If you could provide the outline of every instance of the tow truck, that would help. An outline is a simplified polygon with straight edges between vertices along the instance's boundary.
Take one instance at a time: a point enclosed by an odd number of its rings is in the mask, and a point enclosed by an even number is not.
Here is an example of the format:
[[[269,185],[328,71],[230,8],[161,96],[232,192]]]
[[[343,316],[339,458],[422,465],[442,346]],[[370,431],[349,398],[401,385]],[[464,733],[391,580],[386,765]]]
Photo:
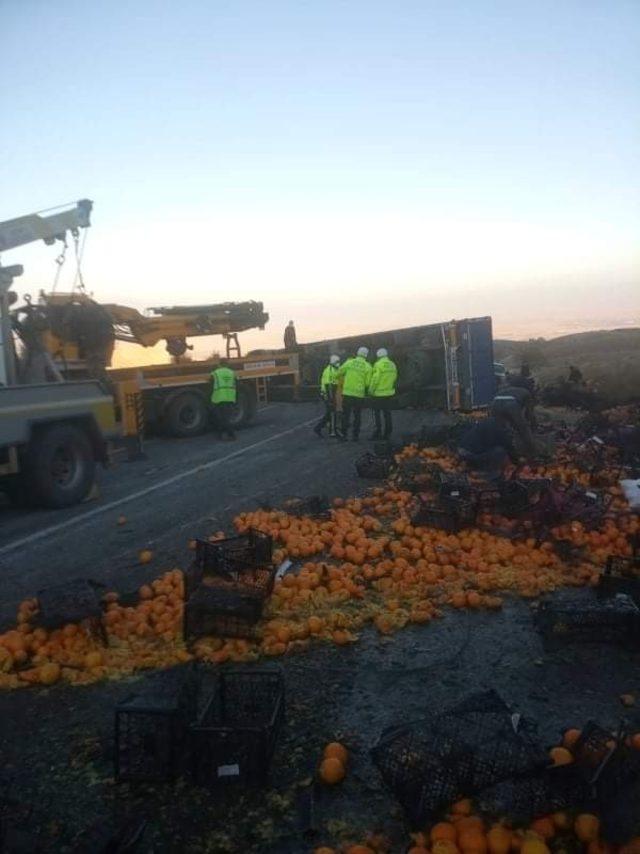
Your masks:
[[[198,361],[188,357],[189,338],[222,334],[226,345],[226,354],[238,378],[238,400],[230,419],[236,429],[253,421],[259,404],[268,401],[271,383],[297,388],[300,379],[298,353],[266,352],[243,358],[237,333],[254,328],[263,328],[270,318],[259,301],[150,308],[144,314],[133,307],[99,303],[87,294],[80,271],[79,235],[89,226],[93,202],[83,199],[69,209],[38,213],[0,222],[0,253],[42,240],[49,245],[62,243],[63,248],[56,260],[59,272],[64,261],[69,237],[75,242],[79,287],[68,293],[41,291],[36,301],[26,295],[20,307],[12,284],[23,272],[22,265],[0,266],[0,488],[16,500],[54,507],[68,506],[84,499],[92,487],[97,463],[107,463],[110,445],[117,439],[139,451],[146,427],[153,424],[171,436],[190,437],[204,431],[209,423],[210,376],[220,358]],[[173,362],[120,369],[111,367],[116,340],[151,347],[163,340]]]
[[[17,299],[11,285],[23,272],[23,266],[0,266],[0,487],[14,499],[51,507],[63,507],[82,501],[93,487],[96,464],[108,462],[108,441],[123,433],[117,421],[113,397],[98,379],[66,382],[52,363],[46,351],[32,350],[24,342],[17,346],[11,308]],[[62,211],[49,216],[31,215],[0,223],[0,252],[41,240],[48,244],[66,240],[69,234],[76,240],[80,231],[90,225],[91,202],[83,200],[70,210]],[[40,373],[40,381],[25,382],[24,373],[27,362]]]
[[[299,357],[297,352],[263,351],[258,355],[242,356],[237,333],[254,328],[263,328],[270,318],[262,303],[254,301],[148,308],[145,314],[132,307],[97,302],[81,290],[71,293],[41,292],[37,302],[28,301],[12,313],[23,337],[34,343],[33,350],[46,352],[53,369],[65,379],[100,378],[110,386],[119,404],[132,395],[138,395],[137,410],[139,431],[151,426],[172,437],[190,437],[206,431],[209,420],[210,376],[220,357],[194,361],[187,352],[193,348],[188,339],[221,334],[225,343],[225,354],[238,379],[236,404],[230,416],[232,426],[237,429],[249,424],[255,417],[258,405],[268,402],[271,384],[288,385],[293,391],[299,383]],[[171,362],[124,368],[112,368],[114,348],[118,340],[149,349],[164,340]]]

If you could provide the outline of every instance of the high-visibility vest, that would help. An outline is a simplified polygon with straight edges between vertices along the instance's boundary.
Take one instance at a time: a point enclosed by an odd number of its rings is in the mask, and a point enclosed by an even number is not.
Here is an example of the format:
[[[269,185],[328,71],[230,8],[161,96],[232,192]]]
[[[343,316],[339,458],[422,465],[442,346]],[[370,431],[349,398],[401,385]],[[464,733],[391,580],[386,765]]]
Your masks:
[[[235,373],[229,367],[217,367],[211,374],[213,384],[211,398],[212,404],[227,403],[236,403],[236,380]]]
[[[395,395],[395,387],[397,379],[397,368],[393,361],[387,357],[380,357],[373,366],[369,390],[370,395],[374,397],[389,397]]]
[[[329,386],[336,386],[338,382],[338,368],[332,364],[328,364],[324,369],[322,375],[321,374],[320,389],[322,394],[329,394]]]
[[[367,393],[372,373],[372,366],[363,356],[357,356],[347,360],[338,370],[338,377],[343,379],[343,383],[342,392],[344,396],[349,397],[364,398]]]

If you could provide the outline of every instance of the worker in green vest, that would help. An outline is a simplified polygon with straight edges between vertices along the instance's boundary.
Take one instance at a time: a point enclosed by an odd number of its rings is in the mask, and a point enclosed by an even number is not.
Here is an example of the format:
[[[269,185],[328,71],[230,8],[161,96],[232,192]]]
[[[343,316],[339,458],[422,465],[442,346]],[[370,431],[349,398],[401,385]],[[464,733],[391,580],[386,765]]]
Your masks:
[[[360,347],[355,357],[347,359],[338,370],[338,377],[342,382],[343,411],[342,426],[342,438],[347,438],[352,412],[353,414],[353,426],[352,441],[358,441],[361,423],[361,415],[367,393],[372,372],[372,366],[367,360],[369,350],[365,347]]]
[[[231,411],[237,400],[236,387],[236,379],[234,371],[230,368],[227,359],[221,359],[217,367],[211,372],[212,384],[211,402],[214,416],[214,422],[220,438],[236,439],[235,434],[230,424]]]
[[[324,427],[329,426],[329,437],[336,437],[337,433],[336,414],[337,393],[338,385],[338,371],[340,360],[339,355],[332,355],[327,365],[322,372],[320,383],[320,393],[325,405],[325,412],[322,418],[314,428],[314,432],[321,438]]]
[[[398,372],[395,364],[388,356],[386,348],[379,348],[376,354],[377,360],[373,366],[369,388],[369,394],[372,398],[372,405],[375,422],[375,429],[371,439],[389,439],[393,428],[391,411],[393,407]],[[384,421],[384,432],[382,432],[382,417]]]

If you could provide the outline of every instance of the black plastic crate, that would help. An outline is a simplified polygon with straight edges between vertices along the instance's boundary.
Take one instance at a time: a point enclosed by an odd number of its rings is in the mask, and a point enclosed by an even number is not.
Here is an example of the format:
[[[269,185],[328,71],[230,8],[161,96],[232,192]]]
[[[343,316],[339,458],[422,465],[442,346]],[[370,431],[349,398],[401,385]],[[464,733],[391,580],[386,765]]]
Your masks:
[[[385,731],[372,751],[372,758],[384,781],[402,805],[413,826],[423,826],[460,797],[471,796],[501,781],[530,774],[548,763],[548,756],[523,728],[519,729],[508,708],[493,691],[472,696],[452,709],[436,717]]]
[[[447,531],[451,533],[456,533],[464,528],[474,526],[477,513],[475,502],[471,500],[459,499],[450,499],[443,503],[435,503],[421,495],[417,495],[418,507],[412,517],[412,525],[422,527],[429,527]]]
[[[550,489],[550,481],[546,479],[509,479],[501,482],[499,487],[500,491],[500,497],[497,507],[498,512],[505,516],[519,516],[537,509],[542,510],[543,505],[539,507],[549,493]]]
[[[261,593],[247,589],[241,590],[203,584],[192,592],[185,604],[183,620],[183,635],[185,642],[189,643],[199,638],[208,636],[244,638],[250,639],[256,637],[256,626],[262,615],[265,598]]]
[[[442,481],[438,490],[438,499],[440,504],[445,507],[449,506],[456,507],[462,502],[470,502],[477,508],[477,501],[473,491],[466,477],[452,477]]]
[[[102,614],[101,593],[105,590],[102,586],[85,579],[77,579],[62,584],[49,587],[38,591],[37,596],[39,610],[35,620],[38,625],[48,629],[55,629],[69,623],[78,623],[84,620],[100,618]]]
[[[272,564],[273,543],[272,537],[257,531],[252,531],[243,536],[212,542],[205,540],[196,540],[195,558],[191,566],[185,574],[185,591],[188,598],[205,580],[212,584],[225,582],[234,589],[243,590],[247,588],[261,594],[265,598],[271,594],[274,585],[276,568]]]
[[[500,503],[501,493],[500,482],[493,484],[485,484],[474,487],[474,496],[479,512],[497,512]]]
[[[392,484],[396,489],[414,494],[427,491],[431,493],[433,490],[433,484],[432,479],[428,472],[423,472],[415,474],[411,473],[396,473],[392,479]]]
[[[393,458],[394,454],[401,452],[401,447],[388,440],[374,441],[373,448],[373,453],[378,457],[389,458]]]
[[[476,798],[480,811],[491,815],[506,816],[512,823],[526,824],[537,818],[568,809],[575,810],[583,810],[588,808],[592,802],[592,791],[577,768],[571,765],[533,771],[526,775],[501,781],[484,789]]]
[[[594,784],[601,774],[603,769],[620,745],[622,740],[593,721],[589,721],[583,728],[580,736],[571,749],[574,759],[574,767],[579,769],[583,777],[590,784]]]
[[[608,510],[611,502],[611,495],[590,490],[586,490],[581,487],[575,485],[564,487],[554,484],[551,493],[550,503],[557,519],[565,521],[580,522],[586,527],[591,529],[599,526]]]
[[[637,645],[640,639],[640,611],[630,597],[621,594],[610,599],[595,597],[586,598],[578,594],[566,593],[553,600],[542,604],[537,614],[537,624],[546,645],[551,648],[574,642],[583,643],[616,643]]]
[[[115,712],[115,777],[117,781],[140,782],[153,782],[172,781],[184,771],[188,741],[188,727],[195,720],[197,712],[198,692],[195,671],[190,667],[179,685],[158,687],[144,694],[133,694],[117,705]]]
[[[238,784],[245,786],[266,784],[277,739],[284,721],[285,703],[283,673],[272,670],[238,671],[229,670],[220,674],[217,688],[197,723],[191,727],[191,774],[194,782],[200,786],[211,787]]]
[[[317,516],[326,513],[330,507],[329,499],[325,496],[314,495],[305,498],[297,497],[289,499],[283,503],[281,509],[290,515],[297,516]]]
[[[99,819],[79,833],[73,840],[71,854],[132,854],[140,849],[147,824],[147,820],[137,817],[116,823],[113,819]]]
[[[597,802],[597,810],[602,822],[602,837],[613,844],[623,844],[640,835],[640,752],[620,745],[604,764],[596,782]]]
[[[394,465],[393,459],[386,457],[380,457],[370,453],[366,452],[355,461],[356,471],[359,477],[371,479],[383,479],[389,476]]]
[[[256,530],[251,530],[247,534],[215,541],[196,540],[196,564],[202,569],[205,574],[226,574],[231,575],[243,570],[261,568],[272,563],[273,541],[272,536]]]
[[[613,596],[621,594],[628,595],[640,608],[640,560],[636,557],[611,556],[607,560],[607,564],[598,581],[598,592],[604,596]]]

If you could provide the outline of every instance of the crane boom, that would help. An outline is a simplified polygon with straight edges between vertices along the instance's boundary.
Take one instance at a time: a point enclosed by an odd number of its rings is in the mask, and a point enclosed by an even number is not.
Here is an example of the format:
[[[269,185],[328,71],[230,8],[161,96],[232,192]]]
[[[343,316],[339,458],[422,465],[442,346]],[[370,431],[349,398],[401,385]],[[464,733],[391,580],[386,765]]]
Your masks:
[[[90,200],[85,199],[77,202],[74,208],[44,217],[38,214],[32,214],[5,221],[0,223],[0,252],[5,251],[43,239],[46,244],[52,244],[56,240],[64,240],[67,232],[77,233],[80,228],[90,227],[90,215],[93,204]]]

